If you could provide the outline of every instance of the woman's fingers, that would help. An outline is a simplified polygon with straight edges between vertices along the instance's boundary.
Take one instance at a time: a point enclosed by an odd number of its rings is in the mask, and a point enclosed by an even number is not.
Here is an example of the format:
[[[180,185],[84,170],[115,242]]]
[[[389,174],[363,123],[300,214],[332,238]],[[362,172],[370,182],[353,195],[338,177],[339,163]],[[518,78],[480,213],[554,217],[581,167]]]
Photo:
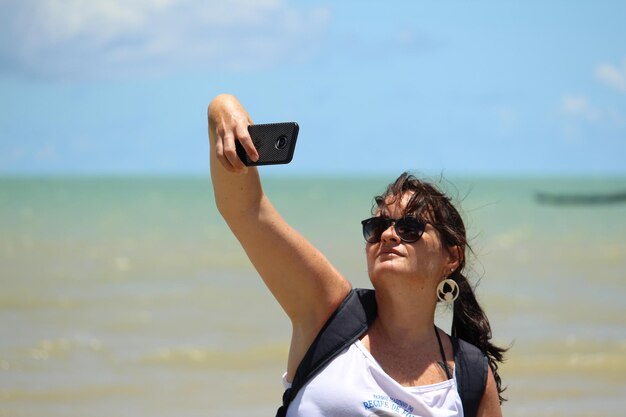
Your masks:
[[[247,168],[240,159],[236,151],[236,147],[235,143],[236,137],[231,131],[227,131],[225,134],[222,142],[223,146],[224,162],[227,169],[232,172],[243,173],[247,172]]]
[[[246,153],[251,160],[255,162],[258,160],[259,156],[254,144],[250,136],[246,126],[244,127],[241,123],[236,129],[236,137],[239,141],[243,147]]]
[[[247,168],[238,156],[236,142],[240,142],[250,159],[255,162],[258,158],[258,154],[248,132],[247,127],[251,122],[247,113],[241,105],[234,97],[227,95],[219,95],[210,104],[208,113],[209,125],[213,130],[216,140],[214,144],[217,158],[222,166],[231,172],[243,173],[247,172]]]

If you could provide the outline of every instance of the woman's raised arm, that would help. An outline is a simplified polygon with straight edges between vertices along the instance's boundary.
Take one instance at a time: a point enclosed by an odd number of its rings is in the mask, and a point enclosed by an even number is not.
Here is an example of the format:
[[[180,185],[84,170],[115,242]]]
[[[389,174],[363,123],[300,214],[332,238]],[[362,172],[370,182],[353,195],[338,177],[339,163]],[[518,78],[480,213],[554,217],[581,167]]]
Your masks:
[[[217,207],[269,289],[292,321],[294,329],[290,359],[290,368],[293,360],[299,361],[320,328],[350,290],[350,283],[343,278],[320,252],[284,221],[263,192],[257,167],[245,167],[236,154],[235,141],[240,141],[252,159],[257,155],[247,130],[248,125],[252,123],[250,116],[236,98],[230,95],[219,95],[209,105],[208,112],[211,170],[211,175]]]

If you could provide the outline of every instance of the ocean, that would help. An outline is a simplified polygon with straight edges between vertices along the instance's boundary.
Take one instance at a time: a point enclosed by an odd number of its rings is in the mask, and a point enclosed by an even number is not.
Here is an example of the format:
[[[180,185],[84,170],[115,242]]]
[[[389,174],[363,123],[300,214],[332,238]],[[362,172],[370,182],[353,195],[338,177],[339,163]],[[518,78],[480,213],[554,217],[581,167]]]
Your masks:
[[[257,275],[214,207],[209,177],[110,177],[0,177],[0,417],[196,416],[271,416],[278,407],[282,392],[280,378],[285,369],[291,325]],[[536,193],[608,193],[626,190],[626,178],[542,178],[455,177],[435,180],[456,200],[465,219],[473,251],[469,258],[470,277],[477,286],[477,295],[492,324],[494,340],[511,348],[500,371],[506,389],[503,410],[506,416],[624,416],[626,399],[626,204],[547,205],[537,202]],[[273,175],[264,181],[267,194],[290,224],[315,244],[355,286],[369,287],[359,221],[369,216],[373,197],[395,178],[306,177],[283,179]],[[443,308],[437,313],[437,323],[449,331],[450,312]]]

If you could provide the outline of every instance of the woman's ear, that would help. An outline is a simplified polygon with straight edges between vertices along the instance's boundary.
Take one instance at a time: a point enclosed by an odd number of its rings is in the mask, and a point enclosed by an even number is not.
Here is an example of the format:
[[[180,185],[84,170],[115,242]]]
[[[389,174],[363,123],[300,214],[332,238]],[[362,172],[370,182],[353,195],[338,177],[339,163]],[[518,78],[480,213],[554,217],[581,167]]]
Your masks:
[[[447,269],[451,272],[457,269],[461,264],[464,258],[464,254],[460,246],[455,245],[447,247],[448,257]]]

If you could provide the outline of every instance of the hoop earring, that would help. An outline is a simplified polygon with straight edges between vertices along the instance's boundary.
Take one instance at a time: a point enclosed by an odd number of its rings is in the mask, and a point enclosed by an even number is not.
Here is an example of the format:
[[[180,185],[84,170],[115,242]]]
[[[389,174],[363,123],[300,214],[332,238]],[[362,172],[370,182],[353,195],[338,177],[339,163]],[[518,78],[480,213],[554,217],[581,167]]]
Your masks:
[[[437,296],[439,300],[448,304],[449,305],[453,304],[459,295],[459,285],[453,280],[449,278],[441,281],[437,288]]]

